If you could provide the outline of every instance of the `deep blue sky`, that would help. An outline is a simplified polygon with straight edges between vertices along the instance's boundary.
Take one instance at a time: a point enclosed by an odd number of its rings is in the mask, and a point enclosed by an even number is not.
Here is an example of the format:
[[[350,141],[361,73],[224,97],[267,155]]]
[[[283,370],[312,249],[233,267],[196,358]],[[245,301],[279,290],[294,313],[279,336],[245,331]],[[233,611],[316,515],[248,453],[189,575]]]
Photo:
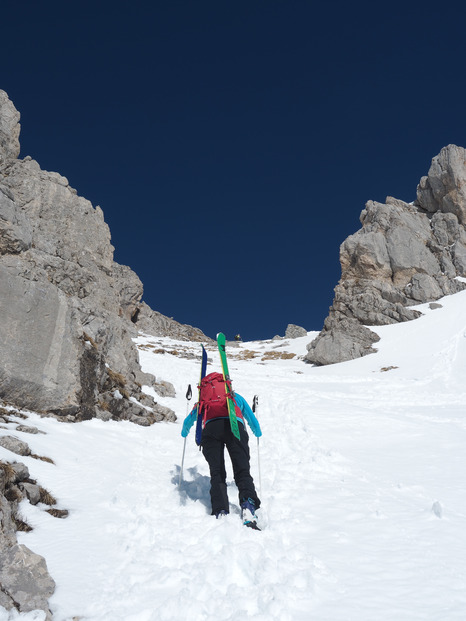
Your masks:
[[[463,33],[466,14],[464,2],[427,3],[423,2],[313,2],[301,0],[183,0],[116,2],[7,2],[2,5],[0,88],[7,91],[22,115],[21,156],[32,155],[44,169],[62,173],[79,193],[102,207],[112,234],[116,260],[133,268],[144,283],[144,299],[151,307],[182,322],[195,325],[211,336],[223,330],[230,339],[239,331],[245,340],[283,334],[288,323],[300,324],[309,330],[321,328],[340,275],[339,244],[360,227],[359,215],[368,199],[383,201],[388,194],[411,202],[421,175],[427,174],[432,158],[449,142],[466,147],[466,38]]]

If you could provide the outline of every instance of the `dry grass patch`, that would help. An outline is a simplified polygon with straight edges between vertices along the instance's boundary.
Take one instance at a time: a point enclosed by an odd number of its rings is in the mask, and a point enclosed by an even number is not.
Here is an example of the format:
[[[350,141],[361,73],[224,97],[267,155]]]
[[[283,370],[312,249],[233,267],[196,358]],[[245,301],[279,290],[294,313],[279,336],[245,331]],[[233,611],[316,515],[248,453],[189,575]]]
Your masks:
[[[42,456],[35,454],[31,453],[30,456],[31,457],[35,459],[39,460],[55,465],[55,463],[52,458],[50,458],[46,456]]]
[[[152,351],[153,353],[160,354],[164,354],[168,351],[155,344],[142,344],[137,346],[138,349],[146,351]]]
[[[264,353],[263,357],[260,359],[263,361],[273,360],[284,359],[292,359],[296,357],[296,354],[287,352],[268,351]]]
[[[157,346],[156,345],[148,344],[141,344],[143,345],[139,345],[136,347],[140,350],[147,351],[153,351],[153,353],[158,353],[162,354],[166,353],[164,349],[157,348]]]
[[[40,500],[40,502],[49,506],[54,506],[57,502],[56,498],[47,490],[41,486],[39,486]]]
[[[112,370],[113,369],[107,368],[107,373],[109,377],[112,381],[113,382],[121,387],[125,387],[126,383],[126,380],[124,376],[120,373]]]
[[[83,339],[85,342],[89,342],[93,348],[97,350],[98,348],[97,344],[92,337],[85,332],[83,334]]]
[[[240,360],[247,360],[252,359],[259,355],[258,353],[250,350],[246,350],[239,352],[237,355],[233,354],[233,357]]]
[[[14,469],[10,463],[4,462],[0,462],[0,469],[3,471],[5,479],[5,484],[8,485],[14,482],[16,478],[16,473]]]
[[[67,510],[62,510],[54,508],[50,508],[52,509],[48,509],[45,511],[54,517],[63,519],[69,516],[69,511]]]
[[[23,518],[18,515],[12,515],[12,520],[14,524],[17,531],[24,532],[31,532],[33,529]]]
[[[19,502],[23,499],[23,496],[20,490],[16,486],[12,486],[5,490],[4,495],[4,496],[10,503]]]
[[[107,368],[107,375],[110,382],[113,387],[116,385],[124,398],[129,399],[130,395],[126,389],[126,379],[124,375],[109,368]]]

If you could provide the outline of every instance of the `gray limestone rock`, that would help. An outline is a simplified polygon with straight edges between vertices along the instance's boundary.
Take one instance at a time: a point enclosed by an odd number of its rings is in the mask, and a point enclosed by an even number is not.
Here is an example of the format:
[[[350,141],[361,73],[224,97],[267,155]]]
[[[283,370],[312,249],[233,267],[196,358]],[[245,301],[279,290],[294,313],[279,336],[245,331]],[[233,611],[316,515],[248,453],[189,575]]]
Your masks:
[[[440,298],[443,294],[442,290],[434,277],[424,273],[417,273],[413,275],[409,284],[410,287],[408,292],[410,297],[417,302],[421,303]]]
[[[79,326],[65,294],[47,281],[30,280],[24,277],[28,265],[18,256],[6,256],[0,263],[0,313],[2,317],[0,324],[0,341],[2,345],[2,363],[0,367],[0,397],[16,405],[42,411],[74,406],[76,411],[79,406],[78,394],[80,389],[78,370],[81,346],[76,337],[79,333]]]
[[[37,427],[25,425],[17,425],[16,430],[21,432],[35,435],[36,434],[44,434],[46,433],[42,431],[37,428]]]
[[[48,573],[44,558],[34,553],[24,545],[0,546],[0,590],[3,596],[2,605],[8,609],[14,608],[20,612],[27,612],[39,609],[46,611],[46,620],[51,620],[52,616],[48,606],[48,599],[54,593],[55,583]]]
[[[115,289],[116,289],[122,314],[136,324],[140,308],[140,303],[143,293],[143,286],[138,276],[128,267],[113,262],[112,275]]]
[[[466,274],[466,245],[458,241],[451,247],[451,252],[453,264],[456,270],[460,274]]]
[[[1,476],[2,473],[0,468],[0,557],[1,555],[2,548],[14,545],[16,542],[16,532],[12,518],[12,506],[3,495],[6,486]]]
[[[439,211],[456,215],[460,224],[466,225],[466,152],[464,148],[453,145],[449,145],[441,150],[440,154],[433,158],[428,175],[422,178],[417,188],[417,204],[428,212],[433,213]]]
[[[139,312],[135,323],[138,330],[145,333],[155,336],[168,336],[180,340],[185,340],[203,342],[213,341],[200,330],[191,326],[180,324],[172,318],[169,318],[153,310],[146,304],[143,301],[140,305]]]
[[[18,483],[29,479],[29,471],[27,467],[24,463],[20,462],[14,462],[10,464],[12,469],[14,473],[14,478],[11,483]]]
[[[8,190],[0,184],[0,255],[5,254],[16,254],[26,250],[31,247],[32,241],[32,230],[30,225],[22,212],[17,209],[15,203],[10,197]]]
[[[157,393],[159,395],[163,397],[169,397],[173,398],[176,396],[176,392],[174,386],[168,381],[161,380],[159,381],[152,382],[152,386]]]
[[[294,324],[288,324],[285,334],[285,338],[289,338],[292,339],[302,337],[307,335],[307,332],[305,328],[298,326]]]
[[[18,157],[20,152],[19,138],[20,128],[19,119],[20,121],[20,115],[4,91],[0,89],[0,166],[7,164],[9,161]]]
[[[372,346],[380,339],[377,335],[366,327],[360,324],[357,320],[350,318],[344,318],[339,321],[328,322],[326,328],[307,346],[308,352],[306,356],[307,360],[312,360],[315,364],[322,365],[332,364],[349,360],[363,356],[376,351]]]
[[[22,482],[19,487],[25,494],[27,498],[32,505],[37,505],[40,501],[40,486],[36,484],[27,482]]]
[[[16,538],[16,526],[18,503],[24,496],[28,497],[34,504],[40,500],[40,492],[39,487],[30,481],[28,468],[22,463],[10,463],[0,462],[0,605],[7,610],[14,610],[18,612],[28,612],[34,610],[44,610],[46,619],[52,619],[48,604],[48,598],[53,594],[55,585],[47,570],[45,560],[23,545],[18,545]]]
[[[151,383],[139,367],[138,353],[132,339],[140,328],[137,323],[142,305],[143,286],[131,268],[114,263],[109,231],[101,209],[78,195],[63,175],[42,170],[37,162],[28,157],[19,160],[19,115],[5,93],[0,91],[0,311],[2,318],[0,325],[0,397],[11,403],[70,421],[87,419],[93,416],[132,419],[135,406],[129,399],[141,399],[141,385]],[[182,326],[156,313],[159,333],[196,333],[195,329]],[[137,415],[152,423],[160,418],[162,410],[155,411],[147,404]],[[117,387],[124,398],[118,402],[111,397]],[[144,305],[146,315],[153,313]],[[155,324],[149,320],[147,331]]]
[[[31,451],[27,443],[13,436],[4,435],[6,436],[0,436],[0,446],[16,454],[23,456],[27,456],[31,454]]]
[[[19,159],[19,114],[5,92],[0,90],[0,315],[0,397],[4,402],[72,422],[96,417],[130,420],[142,426],[176,418],[173,411],[156,403],[152,398],[142,393],[141,386],[155,381],[140,370],[137,350],[132,340],[141,328],[137,325],[141,308],[147,320],[146,331],[164,335],[203,335],[193,328],[184,326],[155,313],[141,303],[143,288],[138,276],[128,267],[119,265],[114,261],[109,229],[100,208],[77,194],[63,175],[42,170],[39,164],[29,157]],[[25,464],[13,463],[0,468],[0,606],[23,612],[42,608],[50,620],[47,600],[53,591],[54,584],[47,571],[44,560],[16,541],[14,520],[18,501],[25,496],[34,504],[38,499],[38,486],[29,479],[29,472]],[[16,454],[29,455],[31,451],[26,443],[11,436],[1,436],[0,445]],[[174,392],[158,377],[160,388],[168,395]]]
[[[436,300],[464,289],[466,285],[457,280],[458,276],[466,276],[466,190],[466,150],[450,144],[434,159],[428,175],[418,185],[417,202],[410,204],[388,196],[384,204],[369,200],[360,217],[362,228],[343,242],[340,249],[341,279],[335,289],[334,301],[321,332],[308,347],[307,361],[319,365],[352,359],[375,351],[372,345],[379,338],[366,327],[416,319],[421,314],[411,307],[417,304]]]

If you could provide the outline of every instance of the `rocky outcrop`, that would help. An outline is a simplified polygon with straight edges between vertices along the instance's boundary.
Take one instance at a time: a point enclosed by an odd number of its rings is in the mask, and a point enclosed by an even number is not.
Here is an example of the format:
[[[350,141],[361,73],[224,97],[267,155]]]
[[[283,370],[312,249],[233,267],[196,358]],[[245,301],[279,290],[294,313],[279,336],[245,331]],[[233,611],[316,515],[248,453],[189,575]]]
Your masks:
[[[341,278],[335,290],[335,297],[322,331],[308,347],[307,361],[318,365],[334,363],[359,357],[375,351],[373,346],[379,337],[366,326],[384,325],[418,318],[420,314],[413,306],[457,292],[465,288],[465,284],[455,279],[459,276],[466,277],[466,150],[450,144],[434,159],[428,175],[419,182],[416,202],[409,204],[388,196],[384,205],[370,200],[360,215],[362,228],[344,241],[340,248]]]
[[[422,178],[417,190],[417,204],[429,213],[441,212],[454,214],[461,225],[466,226],[466,149],[453,145],[443,148],[438,156],[433,159],[428,175]]]
[[[0,90],[0,313],[2,317],[0,324],[0,397],[6,402],[71,421],[95,417],[131,420],[144,425],[163,419],[174,419],[173,412],[156,404],[151,398],[141,392],[141,385],[152,385],[155,378],[141,372],[133,339],[141,328],[149,332],[157,325],[159,334],[204,336],[201,332],[177,323],[154,312],[141,302],[144,287],[131,268],[114,263],[109,231],[101,209],[78,195],[62,175],[42,170],[37,162],[28,157],[19,160],[19,114],[4,92]]]
[[[0,337],[2,344],[2,363],[0,367],[0,396],[6,401],[38,411],[79,419],[108,415],[112,410],[111,393],[119,387],[112,380],[109,369],[123,376],[126,394],[139,398],[138,384],[151,382],[141,371],[131,338],[136,332],[131,320],[142,294],[142,286],[136,275],[129,269],[114,263],[109,231],[100,208],[94,209],[87,199],[78,197],[65,178],[57,174],[42,171],[36,162],[27,158],[23,160],[9,160],[0,177],[0,210],[3,226],[0,265],[0,309],[3,320],[0,324]],[[117,417],[134,418],[134,404],[128,402],[128,416],[122,411],[121,404],[115,402]],[[104,396],[109,408],[103,412],[99,404]],[[140,415],[146,418],[148,411],[141,406]]]
[[[24,545],[18,544],[16,540],[16,530],[27,530],[27,524],[21,521],[18,511],[18,505],[21,500],[30,496],[33,500],[39,492],[39,487],[29,479],[29,473],[27,468],[24,464],[15,462],[11,463],[0,462],[0,606],[6,609],[24,613],[36,610],[44,610],[47,621],[52,619],[48,604],[48,600],[55,590],[55,584],[48,572],[44,558],[36,554]]]
[[[42,170],[37,162],[28,157],[19,160],[20,116],[5,92],[0,90],[0,398],[4,403],[29,409],[70,422],[93,418],[129,420],[144,426],[160,420],[175,420],[175,412],[158,404],[141,390],[142,385],[153,386],[160,394],[174,396],[174,390],[163,379],[144,374],[139,366],[137,350],[132,339],[141,330],[181,338],[205,339],[201,332],[162,316],[142,303],[143,285],[130,268],[114,262],[110,234],[101,209],[78,195],[62,175]],[[19,501],[27,498],[31,503],[48,502],[41,497],[42,489],[32,479],[23,463],[0,463],[0,607],[19,611],[44,610],[47,619],[51,618],[47,602],[54,589],[54,584],[47,571],[44,559],[16,541],[16,530],[28,529],[17,513]],[[21,455],[42,459],[32,454],[27,443],[6,433],[0,437],[0,445],[14,456]],[[64,517],[67,511],[55,507],[50,510],[55,517]],[[22,430],[32,434],[39,430],[25,426]],[[0,415],[0,425],[9,418]]]
[[[154,336],[168,336],[175,339],[183,341],[207,342],[212,341],[200,330],[191,326],[178,323],[173,319],[165,316],[151,309],[148,305],[143,302],[139,307],[139,311],[137,317],[137,328],[141,331]]]
[[[19,137],[20,129],[20,115],[4,91],[0,90],[0,166],[4,165],[9,161],[16,159],[19,155],[20,151]]]
[[[27,443],[21,440],[14,436],[4,435],[0,437],[0,446],[18,455],[23,456],[28,456],[32,453]]]
[[[290,339],[299,338],[305,336],[307,336],[307,332],[305,328],[298,326],[294,324],[288,324],[285,334],[285,338]]]
[[[142,373],[138,360],[138,353],[132,339],[141,331],[182,339],[207,340],[202,332],[156,313],[142,303],[143,285],[131,268],[114,263],[109,231],[101,209],[78,195],[62,175],[42,170],[37,162],[28,157],[19,160],[20,115],[4,91],[0,92],[0,398],[4,402],[72,422],[93,418],[130,420],[141,425],[149,425],[160,420],[175,420],[175,412],[158,404],[141,390],[142,385],[153,386],[159,395],[174,396],[174,388],[162,379]],[[54,589],[54,582],[48,573],[44,559],[16,541],[16,530],[29,530],[18,514],[19,503],[25,499],[34,504],[41,502],[52,506],[56,501],[33,480],[24,464],[0,462],[0,607],[21,612],[44,609],[47,619],[52,619],[47,602]],[[0,446],[12,454],[47,460],[32,453],[27,443],[13,435],[5,434],[0,436]],[[54,507],[47,510],[56,517],[65,517],[68,511]],[[7,410],[1,410],[0,424],[10,423]],[[16,429],[37,434],[39,429],[19,425]]]

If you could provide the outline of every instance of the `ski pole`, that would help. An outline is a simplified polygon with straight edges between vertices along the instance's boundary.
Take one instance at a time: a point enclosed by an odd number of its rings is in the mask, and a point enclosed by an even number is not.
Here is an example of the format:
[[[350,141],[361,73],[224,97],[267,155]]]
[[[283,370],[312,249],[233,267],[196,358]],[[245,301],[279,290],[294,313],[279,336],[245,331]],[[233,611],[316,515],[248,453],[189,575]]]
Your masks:
[[[259,436],[257,439],[257,449],[258,461],[259,481],[259,491],[261,498],[262,496],[262,489],[261,476],[260,457],[260,452],[259,447],[260,445],[259,440]]]
[[[183,470],[185,453],[186,445],[186,438],[185,436],[184,441],[182,459],[182,461],[180,471],[179,482],[179,486],[181,486]],[[186,407],[186,415],[188,415],[189,405],[189,401],[190,401],[192,397],[192,393],[191,384],[189,384],[188,387],[186,394],[186,398],[187,402]]]
[[[184,461],[186,445],[186,440],[187,438],[185,436],[184,441],[181,466],[179,480],[179,487],[181,486],[183,470]]]
[[[257,452],[258,462],[259,484],[259,491],[261,497],[262,495],[261,472],[260,461],[260,448],[259,437],[257,437]],[[256,412],[258,408],[258,395],[254,395],[252,409],[254,414]]]
[[[186,401],[187,399],[186,408],[186,416],[189,412],[189,401],[190,401],[192,397],[192,393],[191,384],[189,384],[188,387],[186,394]]]

